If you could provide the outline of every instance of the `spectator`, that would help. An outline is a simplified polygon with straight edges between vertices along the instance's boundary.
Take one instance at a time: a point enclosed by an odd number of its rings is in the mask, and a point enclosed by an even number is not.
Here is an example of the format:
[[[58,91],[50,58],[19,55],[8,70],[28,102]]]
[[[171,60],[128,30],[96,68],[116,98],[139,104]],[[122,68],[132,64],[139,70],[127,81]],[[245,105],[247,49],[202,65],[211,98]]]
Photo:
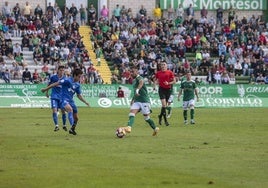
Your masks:
[[[229,9],[228,10],[228,25],[230,25],[231,21],[233,21],[235,17],[236,13],[235,10],[232,5],[231,5]]]
[[[27,0],[23,9],[23,14],[25,18],[26,16],[27,20],[30,16],[32,12],[32,8],[28,1]]]
[[[216,83],[217,84],[221,84],[222,79],[221,74],[219,71],[215,71],[217,72],[214,74],[214,79]]]
[[[179,5],[176,10],[176,16],[182,18],[183,20],[184,14],[184,10],[181,3],[180,5],[179,3]]]
[[[25,68],[24,72],[23,70],[22,78],[22,82],[24,85],[25,81],[30,81],[28,82],[32,83],[32,75],[30,71],[29,72],[28,68]]]
[[[6,18],[11,16],[11,13],[12,11],[8,3],[8,2],[7,0],[2,8],[2,15],[6,17]]]
[[[265,78],[262,73],[261,74],[260,72],[256,78],[256,83],[259,84],[265,84]]]
[[[188,20],[192,20],[190,19],[194,18],[194,9],[191,3],[187,9],[186,8],[186,13],[188,17]]]
[[[78,13],[78,10],[74,3],[72,3],[72,5],[70,9],[69,10],[69,14],[71,15],[72,19],[71,23],[74,21],[76,21],[76,17]]]
[[[40,79],[39,74],[37,69],[35,69],[32,75],[32,79],[33,83],[37,84],[40,83]]]
[[[10,83],[10,74],[9,69],[6,69],[2,76],[2,77],[5,82],[6,83]]]
[[[225,71],[224,71],[221,78],[221,83],[224,84],[229,84],[230,82],[230,78],[227,72]]]
[[[11,76],[13,79],[17,79],[20,78],[21,74],[21,70],[19,66],[18,67],[18,63],[17,65],[14,61],[12,64],[12,67],[10,71],[11,75]]]
[[[106,21],[110,20],[109,19],[109,9],[105,6],[107,5],[103,5],[103,6],[100,12],[101,17]]]
[[[157,20],[161,19],[162,15],[162,11],[160,7],[158,6],[160,5],[156,5],[156,6],[153,10],[153,14],[156,20]]]
[[[81,6],[79,10],[80,15],[80,19],[81,25],[85,25],[86,17],[86,10],[83,6],[83,4],[81,4]]]
[[[242,74],[242,70],[243,68],[241,63],[238,59],[236,63],[234,66],[235,76],[241,76]]]
[[[218,27],[218,23],[220,27],[222,26],[223,22],[223,10],[221,6],[219,6],[216,11],[216,22]]]
[[[20,3],[16,3],[16,4],[13,8],[13,13],[15,17],[15,20],[18,21],[18,20],[21,15],[20,9],[21,11],[19,4]]]
[[[37,4],[37,5],[34,11],[34,14],[37,19],[37,17],[41,18],[43,15],[43,10],[40,6],[40,4]]]
[[[124,98],[124,92],[121,87],[119,87],[117,93],[117,97],[120,98]]]

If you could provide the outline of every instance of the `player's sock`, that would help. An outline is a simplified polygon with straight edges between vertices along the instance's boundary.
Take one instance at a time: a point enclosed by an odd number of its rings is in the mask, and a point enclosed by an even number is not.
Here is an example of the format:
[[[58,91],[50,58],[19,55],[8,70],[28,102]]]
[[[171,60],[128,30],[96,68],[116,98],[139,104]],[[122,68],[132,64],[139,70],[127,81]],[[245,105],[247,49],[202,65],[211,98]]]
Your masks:
[[[169,105],[167,108],[166,106],[167,112],[167,114],[170,114],[171,110],[171,107]]]
[[[164,116],[166,115],[166,107],[162,107],[161,110],[161,114],[159,115]]]
[[[184,110],[183,112],[183,116],[185,121],[187,120],[187,110]]]
[[[129,113],[129,117],[127,125],[131,127],[133,126],[135,118],[135,114],[133,113]]]
[[[135,116],[129,116],[128,124],[127,125],[131,127],[132,127],[132,126],[134,123]]]
[[[145,120],[150,126],[153,130],[154,129],[156,128],[155,124],[153,120],[149,118],[150,119]]]
[[[193,121],[194,118],[194,109],[190,109],[190,116]]]
[[[53,120],[55,125],[58,125],[58,119],[57,112],[53,112]]]
[[[71,126],[74,124],[73,113],[74,112],[68,112],[68,119]]]
[[[62,116],[62,120],[64,127],[66,125],[66,121],[67,117],[66,119],[66,113],[63,113]]]

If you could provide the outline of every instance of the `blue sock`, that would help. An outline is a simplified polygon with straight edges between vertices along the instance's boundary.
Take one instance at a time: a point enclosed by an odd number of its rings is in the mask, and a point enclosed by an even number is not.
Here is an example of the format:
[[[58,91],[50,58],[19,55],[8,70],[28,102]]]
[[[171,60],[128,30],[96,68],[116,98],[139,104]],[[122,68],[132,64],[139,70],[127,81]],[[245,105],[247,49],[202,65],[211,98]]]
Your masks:
[[[66,124],[66,113],[62,114],[62,120],[64,127]]]
[[[53,112],[53,120],[55,125],[58,125],[58,119],[57,112]]]
[[[73,126],[74,122],[73,116],[73,112],[68,112],[68,119],[71,126]]]

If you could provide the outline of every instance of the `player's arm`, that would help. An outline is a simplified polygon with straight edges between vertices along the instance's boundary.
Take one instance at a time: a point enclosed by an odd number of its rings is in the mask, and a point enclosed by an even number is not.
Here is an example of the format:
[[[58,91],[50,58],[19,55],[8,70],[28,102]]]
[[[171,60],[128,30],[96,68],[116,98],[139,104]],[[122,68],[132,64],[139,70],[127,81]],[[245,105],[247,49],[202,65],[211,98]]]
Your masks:
[[[135,95],[139,96],[140,95],[139,92],[142,87],[144,83],[142,79],[140,79],[139,82],[139,84],[135,91]]]
[[[81,94],[77,94],[78,99],[84,103],[88,106],[89,106],[89,103],[85,100]]]
[[[173,77],[172,81],[167,84],[172,85],[176,83],[176,79],[177,78]]]
[[[43,93],[48,91],[50,89],[59,85],[60,83],[61,82],[56,82],[50,85],[45,88],[42,88],[41,90]]]
[[[199,101],[198,89],[196,87],[194,91],[197,98],[197,101]]]
[[[182,94],[183,89],[181,87],[178,93],[178,101],[180,101],[180,98]]]

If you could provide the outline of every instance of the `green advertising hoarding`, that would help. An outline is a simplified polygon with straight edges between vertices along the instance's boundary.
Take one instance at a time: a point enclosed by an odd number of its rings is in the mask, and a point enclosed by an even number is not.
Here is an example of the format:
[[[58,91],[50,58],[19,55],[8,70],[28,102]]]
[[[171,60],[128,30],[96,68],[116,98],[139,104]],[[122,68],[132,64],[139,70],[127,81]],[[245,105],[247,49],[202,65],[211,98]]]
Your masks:
[[[235,9],[244,10],[266,10],[267,8],[267,0],[160,0],[160,8],[163,9],[167,9],[171,6],[170,5],[174,8],[177,8],[181,3],[183,7],[184,8],[189,7],[190,4],[192,4],[195,10],[201,10],[204,5],[208,10],[216,10],[220,5],[223,9],[227,9],[232,5]]]
[[[268,107],[268,85],[206,85],[198,87],[199,91],[200,100],[196,103],[196,107],[228,108],[229,107]],[[34,84],[0,84],[0,108],[50,108],[50,100],[39,90],[46,85]],[[88,102],[90,103],[91,107],[112,108],[129,108],[132,94],[132,85],[82,85],[82,89],[83,95]],[[156,90],[154,90],[152,86],[148,85],[148,90],[152,107],[162,107]],[[177,101],[176,97],[178,93],[180,85],[175,85],[174,90],[174,100],[173,107],[182,107],[182,102]],[[125,91],[125,98],[116,98],[117,92],[119,86]],[[81,107],[82,106],[86,106],[75,97],[76,104]]]

